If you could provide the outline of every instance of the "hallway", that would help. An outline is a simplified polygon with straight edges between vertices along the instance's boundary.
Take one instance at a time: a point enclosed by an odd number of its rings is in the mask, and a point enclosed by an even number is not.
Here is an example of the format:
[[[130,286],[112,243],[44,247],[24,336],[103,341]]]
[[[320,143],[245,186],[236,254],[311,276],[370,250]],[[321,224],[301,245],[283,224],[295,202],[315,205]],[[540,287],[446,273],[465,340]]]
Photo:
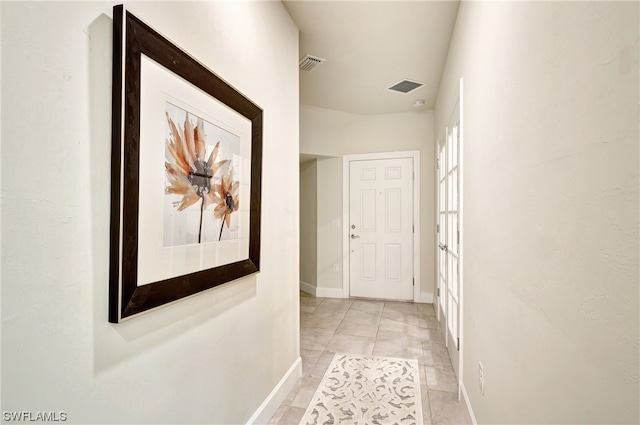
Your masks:
[[[286,425],[299,423],[325,372],[336,352],[376,356],[418,359],[421,375],[420,381],[424,424],[468,424],[472,423],[463,401],[458,403],[456,380],[445,345],[444,334],[440,329],[432,305],[403,302],[390,302],[355,299],[339,299],[317,298],[301,291],[300,296],[300,342],[302,362],[302,377],[271,419],[270,424]]]

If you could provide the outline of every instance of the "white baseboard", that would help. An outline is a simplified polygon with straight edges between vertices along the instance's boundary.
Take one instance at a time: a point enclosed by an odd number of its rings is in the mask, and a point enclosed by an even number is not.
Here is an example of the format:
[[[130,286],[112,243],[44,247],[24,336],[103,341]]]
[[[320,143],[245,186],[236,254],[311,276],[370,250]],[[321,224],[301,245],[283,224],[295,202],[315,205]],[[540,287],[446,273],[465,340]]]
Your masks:
[[[247,422],[247,424],[267,424],[274,414],[293,388],[302,375],[302,361],[300,356],[297,359],[267,397],[256,411]]]
[[[316,287],[308,283],[301,281],[299,282],[300,286],[300,290],[311,295],[316,296]]]
[[[317,287],[303,281],[300,281],[300,290],[304,292],[317,297],[328,298],[345,298],[342,288],[329,288]]]
[[[320,287],[316,288],[316,295],[317,297],[328,298],[345,298],[344,296],[343,289],[341,288],[325,288]]]
[[[300,281],[300,290],[304,292],[317,297],[326,298],[349,298],[344,296],[344,292],[342,288],[330,288],[316,287],[312,285],[302,281]],[[420,303],[428,303],[432,304],[434,298],[432,293],[418,293],[413,302]]]
[[[416,294],[414,301],[414,302],[419,303],[428,303],[433,304],[433,302],[434,298],[433,293],[425,293],[419,292],[421,293]]]
[[[477,425],[477,421],[474,414],[468,395],[465,388],[464,384],[461,384],[461,391],[465,401],[467,409],[469,413],[473,425]]]

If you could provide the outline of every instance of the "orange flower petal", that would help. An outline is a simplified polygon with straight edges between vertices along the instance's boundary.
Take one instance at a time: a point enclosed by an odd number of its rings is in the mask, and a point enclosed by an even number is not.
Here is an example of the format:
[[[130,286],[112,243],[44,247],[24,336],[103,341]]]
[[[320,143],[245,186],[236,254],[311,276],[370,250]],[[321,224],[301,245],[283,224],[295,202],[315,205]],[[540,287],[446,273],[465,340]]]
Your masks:
[[[214,162],[217,157],[217,156],[219,149],[220,142],[217,142],[212,152],[211,153],[207,162],[208,167],[212,168],[215,166]]]
[[[194,129],[194,140],[195,154],[198,159],[204,160],[205,150],[205,144],[204,137],[205,139],[204,127],[204,123],[202,119],[198,117],[197,125]]]
[[[171,155],[180,169],[183,174],[188,174],[189,170],[189,166],[182,153],[181,152],[181,148],[178,147],[180,146],[173,141],[166,145]]]
[[[221,183],[217,185],[216,186],[216,190],[218,194],[218,196],[222,199],[220,200],[224,200],[225,196],[224,185],[224,180],[221,180]]]
[[[215,174],[222,166],[228,162],[228,160],[223,160],[213,164],[212,168],[211,166],[212,172],[212,174]]]
[[[221,202],[221,200],[215,192],[215,191],[211,190],[207,195],[207,204],[216,204],[220,202]]]
[[[170,127],[172,139],[170,146],[173,146],[175,153],[174,158],[183,160],[184,161],[187,159],[185,155],[184,150],[183,142],[181,138],[180,133],[181,133],[175,124],[170,117],[167,112],[166,114]]]
[[[195,192],[192,185],[188,184],[184,184],[183,182],[177,181],[173,181],[166,189],[166,194],[170,194],[189,195]]]
[[[195,193],[191,195],[183,198],[182,202],[179,207],[177,211],[181,211],[194,204],[200,199],[200,196],[196,193]]]
[[[184,174],[189,174],[189,164],[184,155],[182,147],[182,143],[180,139],[180,134],[175,124],[171,118],[170,118],[168,113],[166,113],[170,131],[171,133],[171,140],[167,140],[167,147],[169,150],[169,152],[174,159],[176,163]]]
[[[167,194],[173,194],[186,195],[192,192],[194,192],[193,191],[192,187],[188,187],[184,185],[172,183],[172,185],[167,187],[166,188],[165,190]]]
[[[226,209],[222,209],[218,211],[214,211],[214,217],[218,219],[225,217]]]
[[[195,162],[195,150],[193,138],[193,127],[191,122],[189,119],[189,114],[186,115],[183,132],[184,136],[184,146],[185,156],[188,161],[189,165],[193,165]]]

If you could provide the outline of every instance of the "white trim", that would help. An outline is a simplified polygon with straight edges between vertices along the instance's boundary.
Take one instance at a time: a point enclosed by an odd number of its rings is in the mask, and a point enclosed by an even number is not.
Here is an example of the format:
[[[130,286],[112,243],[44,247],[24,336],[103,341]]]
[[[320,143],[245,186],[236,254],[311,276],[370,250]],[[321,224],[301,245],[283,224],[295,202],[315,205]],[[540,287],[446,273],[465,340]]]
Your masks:
[[[415,229],[413,238],[414,244],[413,272],[414,282],[414,301],[420,297],[421,290],[420,267],[420,241],[421,237],[420,216],[420,151],[398,151],[396,152],[390,152],[344,155],[343,158],[343,203],[342,201],[343,215],[342,219],[343,227],[343,286],[342,288],[343,298],[349,298],[349,279],[350,275],[349,256],[349,178],[350,174],[349,169],[349,165],[350,161],[374,160],[408,158],[413,159],[413,171],[414,175],[413,184],[413,216]]]
[[[342,191],[343,196],[342,205],[343,212],[342,216],[343,230],[343,241],[342,245],[343,249],[342,267],[343,271],[342,285],[343,295],[344,298],[349,298],[350,261],[349,250],[349,207],[348,209],[349,201],[349,178],[350,174],[349,167],[349,158],[346,154],[343,158],[343,165],[342,176],[343,180]]]
[[[316,286],[314,286],[308,283],[301,281],[299,283],[299,287],[301,291],[314,296],[318,296],[316,294],[317,290]]]
[[[433,299],[434,297],[434,308],[436,313],[436,317],[439,323],[443,314],[441,311],[440,298],[437,294],[440,283],[440,272],[439,249],[440,237],[438,229],[440,209],[439,168],[439,141],[444,137],[446,143],[446,134],[441,134],[446,128],[446,120],[445,123],[438,132],[439,136],[435,138],[434,145],[434,151],[435,165],[434,169],[435,195],[435,201],[433,207],[433,211],[435,219],[434,229],[435,241],[435,281]]]
[[[464,384],[461,384],[461,387],[460,387],[465,403],[473,425],[477,425],[477,421],[467,393]]]
[[[329,288],[317,287],[316,290],[316,295],[317,297],[326,298],[349,298],[344,296],[343,289],[341,288]]]
[[[432,293],[418,293],[414,300],[415,303],[424,303],[433,304],[434,302],[434,294]]]
[[[458,155],[457,165],[458,169],[458,217],[460,237],[459,242],[458,259],[459,271],[458,278],[459,282],[458,305],[458,352],[457,357],[458,377],[458,396],[460,400],[463,383],[464,367],[464,322],[463,318],[464,308],[464,224],[463,214],[464,210],[463,194],[464,168],[463,153],[464,147],[463,96],[463,78],[459,77],[457,99],[440,131],[440,136],[444,130],[444,143],[447,159],[448,151],[446,147],[448,142],[449,130],[448,124],[451,124],[452,116],[458,111],[458,127],[459,135],[457,139],[458,147],[457,151]],[[448,276],[445,288],[441,288],[440,298],[445,297],[445,308],[443,325],[445,333],[445,341],[448,348],[449,345],[449,336],[447,319],[449,306],[449,299],[447,295]],[[439,173],[436,169],[436,208],[435,227],[439,222],[439,211],[440,200]],[[438,248],[436,247],[436,291],[440,283],[440,265]],[[439,136],[436,140],[436,161],[441,160],[438,149],[441,138]],[[436,298],[436,313],[439,320],[441,315],[440,308],[440,299]],[[436,232],[436,246],[440,243],[440,237]],[[439,164],[444,167],[447,174],[446,164]],[[440,231],[447,231],[446,227]]]
[[[412,156],[413,160],[413,206],[414,228],[414,256],[413,260],[414,292],[414,302],[418,299],[421,293],[420,264],[421,252],[421,246],[420,242],[421,238],[420,211],[421,200],[420,199],[420,186],[421,178],[420,171],[421,167],[420,160],[420,151],[414,151]]]
[[[464,312],[464,238],[465,234],[464,229],[464,194],[463,190],[464,186],[464,163],[463,159],[464,145],[463,92],[463,77],[459,78],[459,119],[458,156],[458,185],[459,233],[460,234],[459,241],[458,263],[459,271],[458,277],[459,281],[458,329],[459,341],[458,347],[459,351],[459,367],[458,365],[459,374],[458,378],[459,382],[459,388],[463,388],[463,382],[462,377],[464,373],[464,322],[463,318]]]
[[[267,424],[271,418],[302,376],[302,361],[300,356],[296,360],[267,397],[247,422],[247,424]]]

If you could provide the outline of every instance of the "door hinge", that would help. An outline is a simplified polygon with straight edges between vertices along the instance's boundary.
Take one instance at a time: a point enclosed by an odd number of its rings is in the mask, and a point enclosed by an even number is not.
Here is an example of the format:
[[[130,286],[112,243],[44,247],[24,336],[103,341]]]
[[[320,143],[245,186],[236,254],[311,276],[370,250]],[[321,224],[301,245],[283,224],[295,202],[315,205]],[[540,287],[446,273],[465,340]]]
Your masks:
[[[437,288],[437,297],[440,297],[440,288]]]
[[[412,225],[412,232],[415,233],[415,225]]]
[[[437,224],[437,233],[440,233],[440,226],[441,225]]]
[[[459,246],[460,242],[460,232],[461,231],[457,230],[457,243]]]
[[[438,157],[437,162],[437,169],[440,169],[440,161]]]
[[[457,346],[456,344],[457,351],[460,351],[460,339],[461,338],[457,337]]]
[[[414,287],[415,285],[415,278],[412,278],[412,283]]]

